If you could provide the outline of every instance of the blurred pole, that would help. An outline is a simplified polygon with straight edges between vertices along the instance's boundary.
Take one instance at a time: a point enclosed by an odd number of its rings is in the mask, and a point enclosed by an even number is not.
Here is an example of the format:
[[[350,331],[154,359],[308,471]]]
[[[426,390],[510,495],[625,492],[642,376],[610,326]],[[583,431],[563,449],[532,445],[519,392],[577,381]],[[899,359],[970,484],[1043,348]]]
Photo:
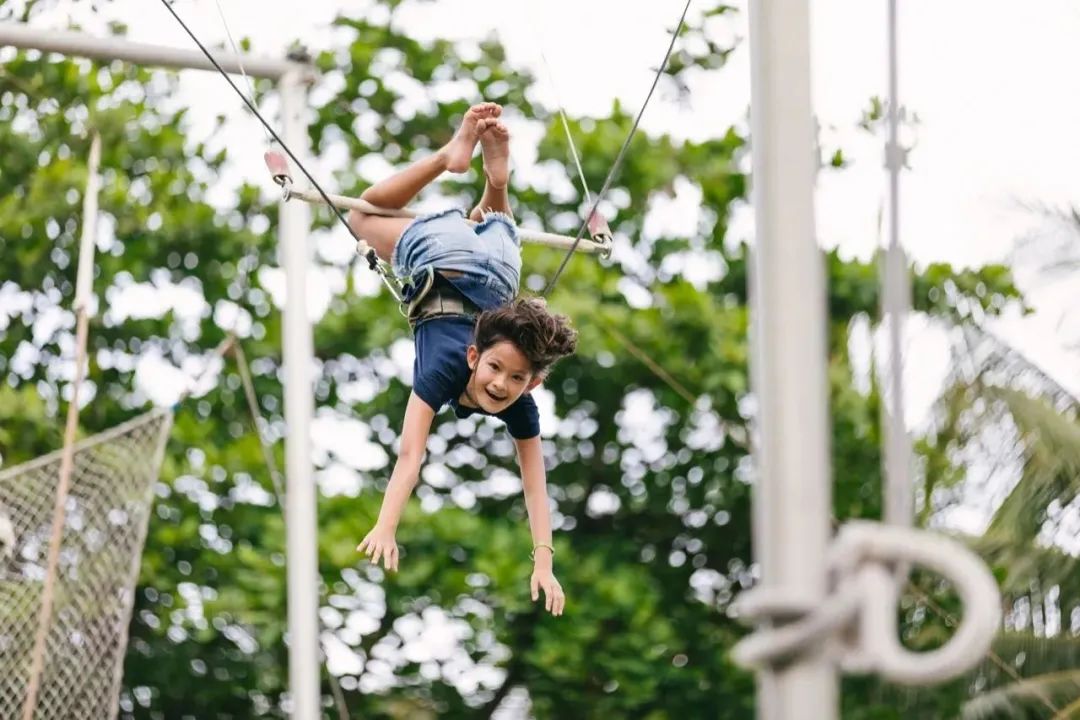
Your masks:
[[[290,641],[289,678],[295,720],[318,720],[320,700],[320,663],[317,620],[319,583],[317,567],[316,498],[312,479],[310,423],[313,412],[313,335],[306,307],[306,276],[310,263],[309,245],[310,216],[307,204],[282,202],[280,212],[280,258],[286,274],[287,307],[284,312],[284,343],[287,495],[288,615]],[[107,61],[119,59],[147,66],[212,70],[213,64],[199,52],[132,42],[114,37],[100,38],[71,32],[30,28],[23,23],[0,23],[0,45],[54,52]],[[286,143],[299,155],[304,155],[308,146],[305,84],[314,76],[310,63],[222,54],[215,57],[226,72],[247,72],[250,76],[279,80]],[[75,309],[87,309],[91,266],[87,267],[87,235],[84,231]],[[76,361],[77,373],[85,361]]]
[[[903,375],[904,369],[903,339],[905,319],[911,304],[911,285],[905,253],[900,243],[899,177],[905,159],[899,141],[898,58],[896,0],[888,0],[888,82],[886,167],[889,175],[888,224],[888,245],[882,256],[882,296],[881,317],[887,328],[887,399],[882,404],[882,420],[885,430],[885,443],[883,460],[885,481],[884,518],[887,523],[900,526],[909,526],[913,524],[912,448],[906,425]]]
[[[83,222],[79,253],[75,299],[73,305],[76,315],[75,365],[69,405],[67,411],[63,445],[46,564],[47,568],[42,588],[37,627],[26,694],[23,703],[22,720],[32,720],[37,713],[40,689],[48,654],[48,638],[51,629],[64,528],[74,462],[75,445],[78,425],[80,389],[85,377],[87,359],[88,327],[99,209],[101,140],[98,132],[93,132],[87,170],[87,182],[83,197],[82,218]]]
[[[286,301],[284,309],[284,351],[286,443],[286,519],[287,549],[289,684],[293,720],[317,720],[320,716],[320,670],[318,618],[319,579],[317,565],[316,493],[313,482],[310,425],[313,412],[313,332],[307,309],[306,277],[312,260],[309,243],[310,213],[308,204],[283,201],[280,206],[280,258],[286,274]],[[300,157],[306,156],[309,143],[305,118],[306,104],[305,81],[299,73],[288,73],[281,79],[280,90],[285,142]]]
[[[120,60],[147,66],[181,69],[214,70],[213,64],[199,51],[135,42],[119,37],[95,37],[87,34],[50,28],[36,28],[20,22],[0,22],[0,47],[8,46],[31,49],[99,60],[105,62]],[[251,77],[278,80],[287,73],[299,71],[310,73],[311,67],[292,61],[254,56],[241,56],[215,52],[215,58],[226,72],[238,73],[243,67]]]
[[[815,238],[813,198],[817,161],[810,84],[809,0],[752,0],[750,7],[752,153],[756,240],[751,277],[753,328],[753,388],[759,404],[755,450],[758,474],[754,497],[755,557],[761,568],[761,593],[814,605],[826,596],[826,552],[830,537],[831,494],[829,460],[825,326],[826,309],[822,255]],[[787,664],[758,672],[758,720],[834,720],[838,714],[837,670],[819,647]]]

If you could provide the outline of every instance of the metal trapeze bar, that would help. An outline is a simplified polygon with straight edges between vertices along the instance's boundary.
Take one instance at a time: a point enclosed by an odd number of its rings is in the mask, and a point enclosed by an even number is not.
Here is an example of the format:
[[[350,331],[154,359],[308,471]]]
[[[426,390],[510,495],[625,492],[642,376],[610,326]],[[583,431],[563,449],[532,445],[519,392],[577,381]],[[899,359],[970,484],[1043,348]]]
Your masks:
[[[286,199],[298,199],[312,204],[325,205],[325,201],[319,193],[313,190],[296,188],[283,158],[278,153],[268,152],[265,159],[276,183],[282,186]],[[353,209],[370,214],[393,217],[416,218],[421,214],[411,209],[391,209],[378,207],[362,199],[328,193],[327,196],[335,207],[342,209]],[[601,237],[602,241],[585,238],[578,240],[574,251],[609,257],[611,250],[611,237],[606,222],[601,220],[590,224],[590,229],[594,237]],[[523,242],[564,249],[569,249],[575,245],[575,237],[518,227],[518,235]]]
[[[8,46],[89,58],[105,62],[120,60],[144,65],[171,68],[213,70],[214,66],[201,52],[152,44],[133,42],[120,37],[97,37],[76,32],[32,27],[22,23],[0,22],[0,47]],[[250,77],[279,80],[289,72],[298,72],[305,77],[313,76],[312,67],[294,61],[252,56],[239,56],[221,52],[216,58],[226,72],[239,73],[242,67]]]

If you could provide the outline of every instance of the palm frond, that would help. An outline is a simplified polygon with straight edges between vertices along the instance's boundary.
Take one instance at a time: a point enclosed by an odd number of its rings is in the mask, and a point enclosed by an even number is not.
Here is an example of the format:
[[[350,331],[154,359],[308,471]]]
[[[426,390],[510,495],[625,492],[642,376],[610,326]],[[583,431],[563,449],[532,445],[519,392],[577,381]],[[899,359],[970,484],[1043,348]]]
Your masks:
[[[1059,587],[1059,604],[1066,608],[1080,602],[1080,558],[1055,547],[1042,545],[1035,542],[1021,542],[1011,531],[991,530],[978,537],[969,538],[967,542],[994,570],[1003,596],[1016,598],[1029,594],[1034,587],[1050,588],[1055,586]]]
[[[1032,260],[1043,274],[1051,279],[1068,275],[1080,268],[1080,209],[1074,206],[1054,206],[1043,203],[1021,203],[1022,207],[1047,221],[1044,227],[1020,239],[1013,253],[1012,262]]]
[[[1006,632],[998,635],[992,646],[993,652],[1002,660],[1011,664],[1024,677],[1034,677],[1066,670],[1080,670],[1080,637],[1069,635],[1058,635],[1050,637],[1038,637],[1027,632]]]
[[[997,544],[1011,538],[1025,553],[1052,525],[1048,525],[1080,495],[1080,400],[1020,352],[974,323],[957,330],[952,369],[947,385],[936,406],[936,428],[930,440],[947,449],[949,461],[958,466],[977,466],[987,478],[1000,479],[1003,473],[1014,485],[1002,487],[1000,483],[987,488],[1003,497],[988,526]],[[954,476],[938,472],[939,477],[927,477],[928,489],[935,483],[955,482]]]
[[[1028,678],[1002,686],[976,696],[963,705],[960,720],[1002,720],[1006,718],[1028,719],[1049,717],[1050,708],[1059,711],[1080,697],[1080,669],[1068,669]]]
[[[951,381],[983,387],[995,386],[1019,389],[1031,395],[1044,398],[1060,412],[1075,414],[1080,408],[1080,400],[1036,363],[991,331],[976,323],[966,323],[958,329],[957,341],[953,346],[954,370],[950,377]]]
[[[993,387],[986,390],[988,398],[1003,404],[1015,425],[1023,451],[1022,475],[1019,481],[995,513],[989,528],[991,532],[1008,533],[1022,541],[1033,542],[1041,531],[1052,506],[1068,506],[1080,493],[1080,424],[1073,418],[1059,412],[1046,401],[1009,388]]]

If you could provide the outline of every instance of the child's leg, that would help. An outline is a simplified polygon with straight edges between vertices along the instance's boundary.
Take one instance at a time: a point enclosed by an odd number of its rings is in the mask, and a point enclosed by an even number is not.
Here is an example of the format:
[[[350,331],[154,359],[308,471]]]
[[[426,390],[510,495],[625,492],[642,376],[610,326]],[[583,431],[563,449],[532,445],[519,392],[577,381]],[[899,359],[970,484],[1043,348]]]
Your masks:
[[[513,217],[509,202],[508,192],[506,186],[499,188],[493,186],[490,181],[486,181],[483,196],[475,208],[470,212],[469,219],[479,223],[482,219],[484,214],[488,212],[500,212]]]
[[[468,169],[481,129],[502,109],[494,103],[484,103],[472,106],[466,113],[461,126],[448,144],[432,155],[415,162],[402,170],[370,187],[361,194],[361,198],[376,206],[391,209],[402,209],[424,188],[445,171],[460,173]],[[411,221],[407,218],[384,217],[354,210],[349,213],[349,222],[354,231],[372,246],[381,259],[389,261],[398,238]]]
[[[354,210],[348,216],[349,225],[355,233],[372,247],[379,258],[387,262],[391,261],[394,249],[400,236],[412,221],[412,218],[389,217],[364,213]]]
[[[477,207],[473,209],[469,216],[471,220],[480,221],[484,212],[495,211],[512,216],[507,188],[509,180],[509,131],[501,121],[490,122],[480,135],[486,181],[483,195]]]
[[[410,164],[403,169],[367,188],[360,197],[373,205],[389,209],[399,209],[404,207],[425,187],[450,168],[445,148]]]

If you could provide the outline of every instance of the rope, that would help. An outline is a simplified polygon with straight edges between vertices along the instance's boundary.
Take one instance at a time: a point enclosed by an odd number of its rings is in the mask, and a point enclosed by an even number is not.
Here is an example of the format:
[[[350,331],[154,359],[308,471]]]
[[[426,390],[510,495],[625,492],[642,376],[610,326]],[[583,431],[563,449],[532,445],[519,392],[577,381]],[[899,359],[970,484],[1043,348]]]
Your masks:
[[[257,398],[251,378],[250,368],[240,343],[236,342],[232,347],[234,360],[236,360],[243,384],[245,397],[255,432],[260,444],[264,462],[271,478],[283,518],[287,524],[287,508],[285,502],[285,489],[283,485],[283,477],[275,461],[272,448],[261,430],[264,421],[258,406]],[[326,667],[326,672],[340,720],[348,720],[349,716],[346,701],[338,680]],[[322,655],[326,657],[325,648]]]
[[[589,222],[597,211],[600,204],[606,196],[615,177],[620,169],[630,143],[636,133],[639,124],[645,110],[648,105],[662,75],[666,68],[676,41],[683,28],[686,16],[692,0],[687,0],[662,62],[657,70],[653,82],[628,134],[623,143],[597,197],[592,204],[590,210],[586,215],[586,219],[579,228],[573,244],[555,273],[542,292],[542,296],[547,296],[563,272],[586,231]]]
[[[253,427],[260,444],[260,448],[272,482],[276,498],[283,517],[287,523],[285,496],[284,479],[274,459],[272,449],[262,433],[262,418],[258,408],[257,396],[253,385],[250,367],[237,337],[231,330],[226,338],[218,344],[212,353],[212,357],[222,357],[230,351],[237,362],[246,401],[252,420]],[[345,698],[336,677],[326,669],[339,720],[348,720],[349,717]],[[178,405],[190,396],[192,391],[210,371],[209,361],[201,373],[191,383],[174,405]]]
[[[288,524],[285,479],[276,463],[271,445],[264,436],[263,429],[265,422],[261,414],[249,364],[236,332],[239,321],[238,314],[227,337],[215,350],[215,355],[221,356],[230,351],[237,363],[246,402],[254,431],[259,443],[262,456],[272,483],[276,500],[284,522]],[[337,678],[331,673],[327,666],[326,671],[339,720],[349,720],[347,703]],[[238,279],[241,297],[248,287],[249,273],[243,272]],[[322,656],[326,657],[325,648]]]
[[[962,675],[987,654],[1001,618],[1000,598],[996,581],[979,556],[958,542],[931,532],[864,521],[851,521],[843,526],[829,550],[829,571],[835,580],[832,592],[808,611],[783,592],[765,588],[747,593],[738,603],[747,615],[761,624],[755,632],[735,645],[732,656],[743,666],[772,666],[795,655],[822,649],[834,638],[840,640],[845,651],[841,657],[846,669],[859,672],[874,671],[895,682],[914,685],[938,683]],[[964,618],[949,641],[939,648],[927,652],[913,653],[900,644],[896,626],[896,591],[891,568],[898,564],[918,564],[948,579],[956,589],[964,608]],[[840,638],[841,631],[849,627],[853,632]]]
[[[653,373],[692,406],[696,405],[696,398],[686,387],[679,382],[662,366],[617,330],[601,320],[596,318],[600,323],[601,327],[607,332],[629,352],[646,366]]]
[[[831,599],[837,601],[811,614],[812,609],[787,597],[766,596],[763,591],[744,605],[750,617],[794,617],[807,616],[806,625],[802,632],[803,636],[820,640],[830,633],[842,627],[852,619],[851,602],[857,595],[850,586],[841,583]],[[950,628],[958,627],[959,622],[953,614],[943,608],[912,581],[907,578],[905,589],[922,602]],[[1012,665],[1003,660],[991,647],[984,656],[1016,682],[1021,682],[1023,678]],[[777,637],[783,643],[775,648],[791,653],[798,649],[800,638],[789,630]],[[1040,692],[1035,695],[1055,715],[1062,712],[1046,694]],[[892,576],[880,575],[882,584],[893,580]],[[833,522],[834,528],[840,526],[834,517]]]
[[[613,337],[627,351],[646,366],[653,374],[666,384],[688,403],[692,406],[696,404],[696,398],[689,390],[675,379],[673,375],[620,332],[601,320],[601,327]],[[541,38],[538,49],[542,62],[555,95],[559,116],[587,203],[592,204],[592,196],[568,122],[555,79],[543,49],[543,42]],[[533,16],[533,26],[539,30],[540,25]],[[531,11],[531,4],[527,4],[527,8]]]
[[[601,327],[613,337],[627,351],[646,366],[653,374],[666,384],[688,403],[692,406],[696,403],[696,398],[689,390],[675,379],[673,375],[620,332],[601,320]],[[580,159],[560,96],[557,84],[543,49],[543,42],[541,38],[538,49],[542,62],[555,95],[559,116],[587,203],[592,204],[592,196]],[[540,25],[533,16],[532,23],[539,31]],[[531,11],[532,5],[527,3],[526,7]]]
[[[173,405],[174,409],[188,399],[202,380],[208,375],[211,369],[211,363],[208,361],[199,374],[189,382],[188,386],[182,391]],[[235,335],[230,332],[225,339],[220,342],[211,353],[211,359],[216,358],[221,358],[229,351],[236,339]]]
[[[569,149],[581,182],[585,196],[587,205],[592,203],[592,198],[586,180],[582,165],[571,133],[566,114],[556,92],[556,100],[559,106],[559,114],[564,132],[567,138]],[[547,65],[546,58],[544,60],[545,68]],[[551,74],[548,70],[549,78]]]
[[[72,396],[68,406],[62,453],[47,560],[47,570],[43,585],[42,598],[31,664],[30,677],[23,707],[22,720],[31,720],[36,710],[41,679],[44,669],[48,635],[52,622],[53,603],[61,542],[66,518],[66,506],[74,463],[75,439],[78,427],[79,395],[87,362],[87,343],[89,327],[89,298],[96,233],[97,207],[99,187],[98,175],[100,162],[100,138],[95,134],[91,143],[87,172],[87,183],[83,199],[83,231],[80,245],[79,274],[74,305],[77,320],[76,337],[75,372],[72,385]]]
[[[238,338],[232,331],[212,352],[212,357],[222,357],[230,351],[236,360],[253,426],[260,444],[261,452],[273,485],[276,498],[283,517],[287,523],[285,496],[284,479],[274,459],[272,449],[262,433],[261,424],[262,418],[259,410],[249,365]],[[349,716],[345,699],[336,677],[326,669],[339,720],[348,720]],[[174,406],[179,404],[189,397],[193,389],[210,370],[210,362],[182,394]],[[30,720],[25,715],[23,720]]]
[[[565,135],[568,141],[569,147],[585,196],[587,205],[591,205],[592,198],[572,135],[557,85],[543,48],[545,44],[541,26],[532,12],[532,4],[527,2],[525,6],[529,13],[532,26],[536,29],[538,40],[538,50],[541,61],[555,97],[558,112]]]
[[[224,30],[235,55],[240,71],[248,86],[250,97],[253,105],[255,98],[255,90],[254,85],[247,73],[244,67],[242,55],[238,46],[230,30],[229,24],[222,5],[221,0],[215,0],[216,5]],[[273,141],[265,128],[261,128],[268,141]]]
[[[362,242],[361,238],[357,235],[344,216],[320,185],[288,146],[265,119],[256,107],[237,86],[206,47],[198,38],[172,7],[169,0],[161,0],[162,3],[200,50],[259,121],[264,129],[273,139],[288,155],[301,171],[336,217],[347,229],[351,237],[358,243]],[[380,272],[385,282],[389,282],[384,273]]]
[[[682,397],[692,404],[696,401],[692,395],[675,377],[618,331],[602,322],[601,327]],[[849,619],[847,593],[838,593],[840,601],[839,606],[834,608],[818,619],[821,625],[810,633],[815,636],[824,633],[830,629],[843,624],[841,621]],[[955,628],[958,624],[957,618],[942,607],[912,581],[908,579],[904,588],[922,602],[949,627]],[[1012,665],[1004,660],[991,648],[986,653],[987,659],[1010,677],[1013,681],[1020,682],[1023,678]],[[1056,715],[1062,712],[1045,694],[1039,693],[1038,698],[1046,708]],[[807,612],[804,607],[789,613],[797,615]],[[759,605],[763,606],[765,601],[755,600]],[[787,604],[781,603],[782,607],[792,610]]]
[[[77,311],[76,352],[76,372],[72,387],[72,395],[68,408],[59,480],[56,496],[48,555],[47,570],[42,592],[42,601],[39,615],[28,688],[23,707],[22,720],[32,720],[36,707],[41,678],[44,670],[47,637],[51,626],[54,594],[60,549],[66,515],[66,504],[74,462],[74,446],[78,423],[79,407],[79,390],[84,378],[84,366],[86,362],[86,345],[88,333],[88,318],[86,309]]]
[[[261,451],[273,484],[278,503],[284,516],[286,509],[284,479],[275,462],[272,450],[263,435],[261,422],[262,418],[258,408],[257,397],[252,380],[249,366],[241,345],[237,342],[233,347],[233,355],[239,370],[247,404],[252,417],[253,426],[260,441]]]

